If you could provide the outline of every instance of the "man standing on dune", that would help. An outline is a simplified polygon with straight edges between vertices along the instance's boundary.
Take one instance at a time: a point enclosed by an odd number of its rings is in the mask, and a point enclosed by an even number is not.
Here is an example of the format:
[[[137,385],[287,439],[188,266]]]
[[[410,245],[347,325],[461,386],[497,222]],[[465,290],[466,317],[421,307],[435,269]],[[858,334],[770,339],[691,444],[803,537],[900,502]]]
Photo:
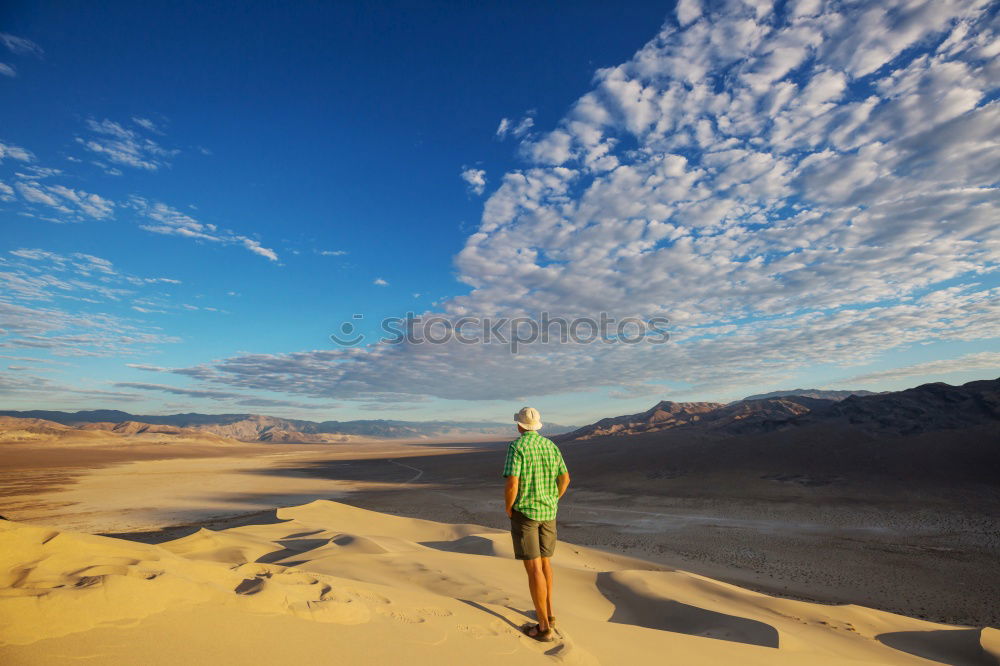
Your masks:
[[[514,417],[520,436],[509,444],[504,467],[506,512],[510,520],[515,557],[523,562],[528,578],[529,589],[536,611],[537,623],[524,626],[521,630],[534,639],[547,642],[553,640],[552,584],[553,578],[550,560],[556,546],[556,518],[558,502],[568,487],[570,478],[560,450],[553,442],[537,433],[542,425],[538,410],[525,406]]]

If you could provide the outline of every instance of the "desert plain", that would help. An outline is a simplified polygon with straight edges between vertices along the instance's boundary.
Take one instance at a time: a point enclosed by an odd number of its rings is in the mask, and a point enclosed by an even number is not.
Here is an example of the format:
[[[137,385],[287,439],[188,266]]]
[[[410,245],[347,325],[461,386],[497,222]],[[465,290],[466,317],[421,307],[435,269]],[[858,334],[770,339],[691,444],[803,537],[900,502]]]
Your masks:
[[[557,641],[541,644],[521,634],[518,627],[534,619],[522,568],[514,561],[502,505],[502,464],[506,441],[449,442],[357,440],[332,444],[264,444],[144,433],[130,437],[8,441],[0,458],[0,619],[0,659],[5,664],[97,663],[118,664],[438,663],[721,664],[995,664],[1000,653],[1000,588],[997,495],[981,479],[957,487],[905,473],[896,484],[883,475],[839,477],[828,462],[815,469],[774,436],[766,440],[781,469],[761,469],[753,438],[740,441],[746,456],[719,455],[726,443],[643,435],[561,443],[574,482],[560,507],[559,546],[554,558]]]

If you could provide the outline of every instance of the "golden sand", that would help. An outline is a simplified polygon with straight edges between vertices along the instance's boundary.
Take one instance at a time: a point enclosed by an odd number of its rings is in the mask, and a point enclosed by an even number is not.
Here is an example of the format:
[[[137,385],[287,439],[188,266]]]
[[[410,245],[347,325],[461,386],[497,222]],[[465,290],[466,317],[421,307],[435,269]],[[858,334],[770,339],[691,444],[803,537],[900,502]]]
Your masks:
[[[277,510],[278,522],[213,531],[205,529],[178,540],[152,545],[0,520],[0,662],[6,665],[80,662],[91,664],[520,664],[560,662],[574,664],[928,664],[927,656],[941,663],[988,664],[1000,654],[997,631],[943,625],[852,605],[831,606],[776,598],[685,572],[560,542],[554,561],[557,641],[541,644],[521,634],[518,627],[532,619],[523,569],[513,558],[508,533],[475,525],[438,523],[377,513],[328,500]]]

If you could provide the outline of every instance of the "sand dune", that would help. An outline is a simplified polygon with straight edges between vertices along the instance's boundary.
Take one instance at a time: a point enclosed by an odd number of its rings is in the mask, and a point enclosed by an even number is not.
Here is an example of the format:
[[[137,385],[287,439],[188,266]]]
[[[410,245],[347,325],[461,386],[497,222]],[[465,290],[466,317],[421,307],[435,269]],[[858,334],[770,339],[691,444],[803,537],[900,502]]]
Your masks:
[[[523,572],[512,556],[507,533],[471,524],[445,524],[377,513],[330,501],[276,510],[273,522],[218,531],[204,530],[157,546],[0,520],[0,663],[44,665],[77,658],[93,664],[321,664],[471,664],[529,663],[606,664],[862,664],[994,664],[1000,652],[995,630],[943,625],[851,605],[831,606],[775,598],[700,576],[561,542],[555,561],[558,641],[544,645],[521,635],[517,628],[532,617]]]

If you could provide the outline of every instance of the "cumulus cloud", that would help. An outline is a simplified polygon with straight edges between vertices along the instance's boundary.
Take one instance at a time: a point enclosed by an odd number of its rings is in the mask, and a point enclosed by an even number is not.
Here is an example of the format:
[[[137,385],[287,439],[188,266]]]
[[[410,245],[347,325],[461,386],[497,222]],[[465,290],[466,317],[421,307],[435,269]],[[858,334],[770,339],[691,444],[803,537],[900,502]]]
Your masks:
[[[685,26],[700,17],[702,13],[700,0],[678,0],[676,7],[676,13],[678,21],[681,26]]]
[[[470,191],[478,195],[483,194],[486,184],[486,173],[484,169],[464,168],[460,175],[462,179],[468,186]]]
[[[380,277],[377,277],[373,282],[374,285],[381,286],[388,286],[389,282]]]
[[[715,3],[681,2],[660,33],[625,63],[596,71],[593,84],[549,131],[528,133],[519,142],[524,165],[496,179],[497,187],[485,202],[481,222],[456,258],[457,273],[470,291],[440,303],[441,317],[535,315],[669,317],[671,340],[663,344],[538,344],[524,346],[515,359],[504,344],[387,345],[230,358],[176,371],[219,384],[351,399],[402,391],[457,399],[513,398],[540,394],[682,382],[693,391],[726,391],[787,379],[797,370],[821,364],[868,364],[888,350],[935,341],[970,341],[996,338],[1000,304],[994,276],[1000,261],[1000,142],[1000,102],[996,101],[998,18],[982,1],[916,2],[893,0],[872,5],[801,2],[774,6],[733,0]],[[515,123],[504,118],[496,134],[509,137]]]

